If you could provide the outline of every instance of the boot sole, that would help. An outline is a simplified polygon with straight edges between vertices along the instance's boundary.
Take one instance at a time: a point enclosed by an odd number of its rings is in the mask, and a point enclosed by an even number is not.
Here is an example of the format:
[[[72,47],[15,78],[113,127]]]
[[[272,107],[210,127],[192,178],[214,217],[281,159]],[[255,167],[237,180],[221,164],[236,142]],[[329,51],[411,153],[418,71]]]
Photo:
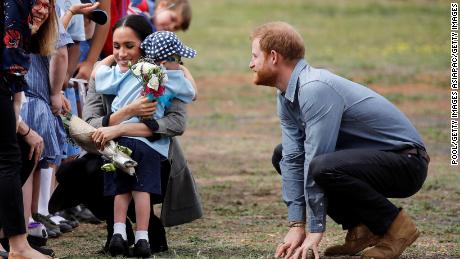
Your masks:
[[[380,238],[372,238],[367,244],[363,244],[357,248],[356,248],[353,250],[349,250],[346,252],[329,252],[325,251],[324,255],[327,256],[353,256],[359,253],[365,249],[369,247],[371,247],[377,244],[380,240]]]
[[[405,249],[411,245],[420,235],[420,232],[417,228],[416,230],[412,235],[404,244],[401,251],[399,251],[398,255],[394,257],[383,257],[367,256],[363,255],[362,254],[361,259],[394,259],[399,258],[399,256],[403,253]]]

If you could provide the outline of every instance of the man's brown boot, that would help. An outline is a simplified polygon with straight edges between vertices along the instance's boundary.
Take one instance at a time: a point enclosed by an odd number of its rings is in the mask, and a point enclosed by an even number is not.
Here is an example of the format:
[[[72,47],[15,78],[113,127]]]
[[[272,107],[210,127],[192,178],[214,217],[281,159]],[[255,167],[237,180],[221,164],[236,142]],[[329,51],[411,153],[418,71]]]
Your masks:
[[[380,241],[374,247],[367,249],[363,252],[362,258],[368,259],[372,258],[377,259],[385,259],[396,258],[402,254],[404,250],[416,240],[420,234],[418,230],[408,214],[403,210],[401,210],[391,225],[387,232]]]
[[[350,255],[354,255],[368,247],[377,244],[381,237],[373,234],[365,225],[360,224],[360,225],[348,230],[345,240],[345,243],[341,245],[335,245],[327,248],[324,253],[327,256]]]

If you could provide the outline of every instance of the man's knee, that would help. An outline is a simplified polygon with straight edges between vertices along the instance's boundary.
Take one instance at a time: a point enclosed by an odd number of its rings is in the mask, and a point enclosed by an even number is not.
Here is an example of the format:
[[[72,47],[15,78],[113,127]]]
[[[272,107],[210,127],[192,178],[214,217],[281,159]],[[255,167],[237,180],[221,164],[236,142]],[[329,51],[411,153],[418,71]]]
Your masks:
[[[321,186],[327,183],[333,175],[332,173],[331,175],[331,166],[327,154],[326,154],[315,157],[310,163],[309,169],[309,173],[313,178],[316,183]]]
[[[275,148],[273,152],[272,159],[272,164],[278,173],[279,174],[281,175],[280,162],[282,158],[282,144],[278,144]]]

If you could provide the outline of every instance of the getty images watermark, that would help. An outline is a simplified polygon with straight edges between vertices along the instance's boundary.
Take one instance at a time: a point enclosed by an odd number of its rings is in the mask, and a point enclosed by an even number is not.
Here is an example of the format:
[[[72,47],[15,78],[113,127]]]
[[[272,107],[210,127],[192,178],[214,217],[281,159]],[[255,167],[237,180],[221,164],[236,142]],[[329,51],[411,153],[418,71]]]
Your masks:
[[[458,48],[458,22],[459,24],[458,15],[458,3],[452,1],[451,6],[451,60],[451,88],[450,101],[451,99],[450,111],[451,139],[450,137],[451,146],[450,150],[451,158],[450,156],[451,164],[458,166],[459,151],[458,142],[459,138],[458,129],[458,86],[459,82],[458,77],[458,73],[459,69],[458,64],[459,53]]]

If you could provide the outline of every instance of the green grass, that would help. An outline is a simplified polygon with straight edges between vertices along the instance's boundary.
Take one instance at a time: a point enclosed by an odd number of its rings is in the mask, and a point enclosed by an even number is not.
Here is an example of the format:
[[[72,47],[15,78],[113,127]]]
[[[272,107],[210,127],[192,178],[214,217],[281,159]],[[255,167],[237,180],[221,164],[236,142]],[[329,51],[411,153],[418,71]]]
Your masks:
[[[193,0],[194,14],[191,30],[182,36],[185,42],[198,50],[199,55],[195,60],[188,62],[196,75],[244,73],[247,69],[250,57],[250,49],[249,34],[254,27],[268,21],[281,20],[288,22],[295,26],[304,37],[307,49],[307,59],[313,66],[326,67],[338,73],[368,83],[389,84],[413,81],[420,74],[430,73],[443,77],[449,65],[449,29],[448,25],[449,5],[447,1],[341,1],[284,1],[269,0],[259,1],[227,1]],[[443,80],[439,83],[447,82]]]

